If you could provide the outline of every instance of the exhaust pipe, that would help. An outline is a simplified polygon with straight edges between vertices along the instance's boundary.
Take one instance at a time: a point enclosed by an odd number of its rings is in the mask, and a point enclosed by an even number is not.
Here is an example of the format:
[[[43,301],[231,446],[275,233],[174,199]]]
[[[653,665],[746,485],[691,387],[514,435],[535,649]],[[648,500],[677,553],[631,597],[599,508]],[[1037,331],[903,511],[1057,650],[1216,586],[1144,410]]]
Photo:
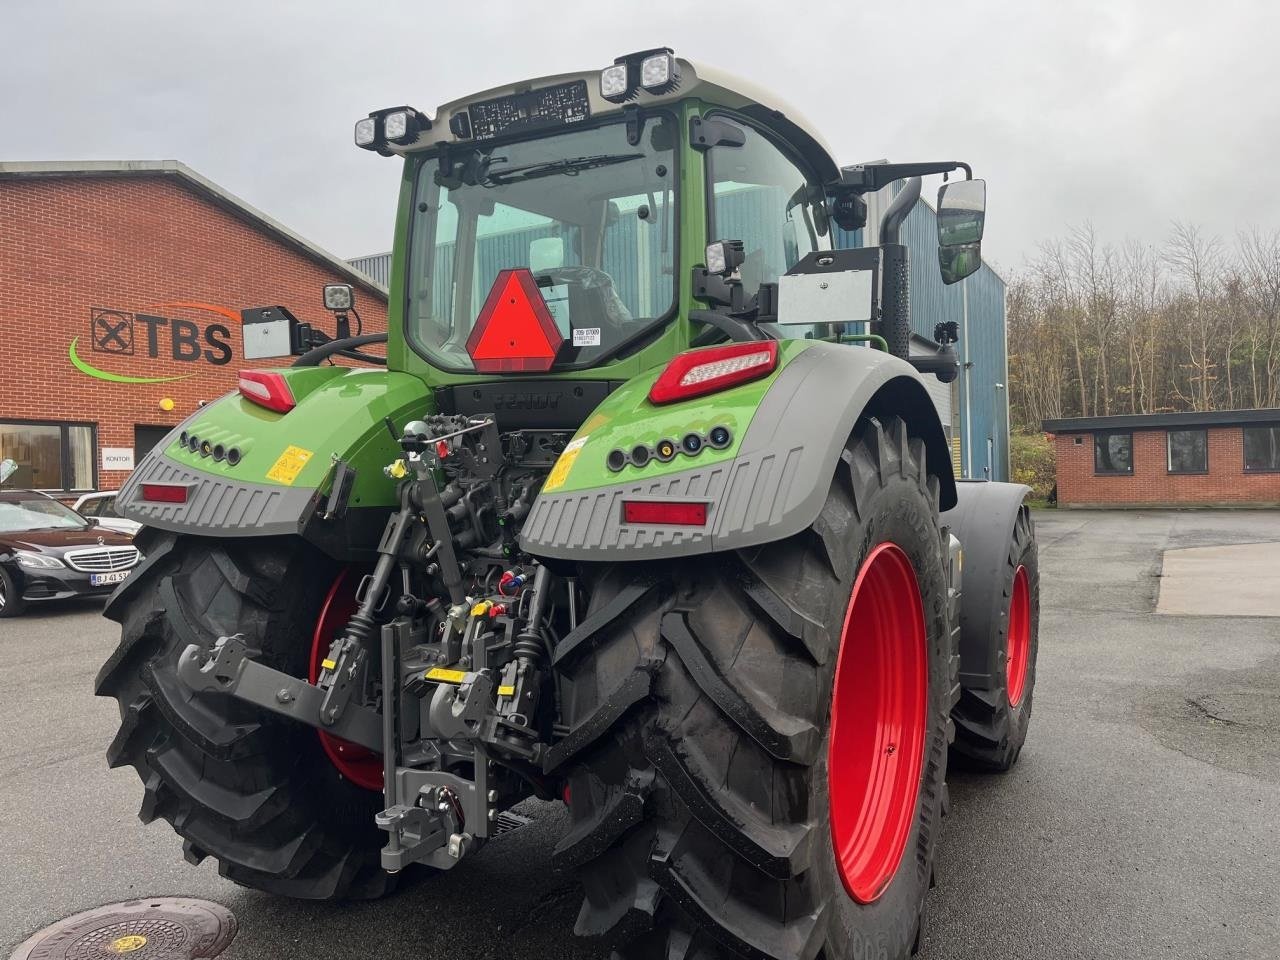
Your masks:
[[[883,256],[883,263],[880,329],[891,354],[905,360],[909,359],[911,328],[908,249],[900,240],[900,228],[920,197],[922,181],[920,177],[910,177],[881,218],[879,237]]]

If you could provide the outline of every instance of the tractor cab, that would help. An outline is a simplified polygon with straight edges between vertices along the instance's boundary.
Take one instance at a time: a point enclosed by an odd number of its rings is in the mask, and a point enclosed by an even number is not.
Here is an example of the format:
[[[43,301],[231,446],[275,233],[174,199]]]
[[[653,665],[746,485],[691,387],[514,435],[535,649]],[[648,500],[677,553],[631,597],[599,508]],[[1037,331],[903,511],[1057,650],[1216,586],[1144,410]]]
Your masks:
[[[836,230],[855,231],[866,224],[865,195],[904,177],[969,169],[962,163],[878,164],[839,168],[819,135],[791,108],[741,82],[659,49],[625,55],[600,72],[563,75],[502,87],[443,105],[434,114],[403,106],[373,112],[354,125],[357,146],[405,160],[391,282],[389,362],[445,390],[495,374],[621,382],[691,347],[748,339],[867,339],[895,350],[904,337],[885,337],[886,328],[905,329],[907,305],[884,279],[905,270],[905,250],[895,243],[898,219],[883,224],[881,246],[828,262],[820,256],[837,248]],[[952,283],[978,267],[985,193],[980,181],[947,184],[939,198],[944,280]],[[931,372],[955,373],[954,353]]]

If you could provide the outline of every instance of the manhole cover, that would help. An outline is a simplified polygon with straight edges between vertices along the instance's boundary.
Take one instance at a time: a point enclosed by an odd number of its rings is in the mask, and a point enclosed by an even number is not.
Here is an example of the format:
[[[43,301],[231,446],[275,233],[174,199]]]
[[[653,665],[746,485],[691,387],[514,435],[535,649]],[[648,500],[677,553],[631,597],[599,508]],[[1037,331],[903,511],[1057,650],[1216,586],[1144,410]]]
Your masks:
[[[18,947],[10,960],[109,960],[116,957],[126,957],[130,960],[191,960],[216,957],[230,944],[237,931],[237,922],[230,911],[218,904],[189,898],[155,898],[107,905],[69,917],[37,933]]]

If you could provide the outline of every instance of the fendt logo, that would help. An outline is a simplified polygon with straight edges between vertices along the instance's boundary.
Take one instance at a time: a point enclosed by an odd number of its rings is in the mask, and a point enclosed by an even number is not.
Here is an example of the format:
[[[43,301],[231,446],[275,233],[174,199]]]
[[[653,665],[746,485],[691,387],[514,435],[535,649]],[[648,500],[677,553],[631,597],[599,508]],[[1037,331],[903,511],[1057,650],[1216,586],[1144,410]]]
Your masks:
[[[220,366],[229,364],[233,357],[231,328],[224,322],[201,324],[191,320],[164,316],[157,313],[130,312],[111,308],[94,307],[90,309],[89,340],[93,352],[122,358],[132,358],[131,363],[155,359]],[[135,384],[161,383],[192,378],[196,373],[164,376],[145,376],[102,369],[81,356],[78,349],[82,337],[71,339],[67,356],[75,368],[88,376],[111,382]],[[175,301],[156,304],[154,310],[208,311],[233,323],[239,323],[239,314],[227,308],[207,303]]]

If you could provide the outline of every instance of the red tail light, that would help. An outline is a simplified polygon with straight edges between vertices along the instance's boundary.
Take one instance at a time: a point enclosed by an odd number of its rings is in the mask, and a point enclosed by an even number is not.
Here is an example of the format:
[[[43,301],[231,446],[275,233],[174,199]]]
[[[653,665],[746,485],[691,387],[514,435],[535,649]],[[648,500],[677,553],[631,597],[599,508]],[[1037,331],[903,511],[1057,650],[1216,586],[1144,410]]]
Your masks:
[[[284,376],[280,373],[257,370],[245,370],[240,373],[238,383],[239,393],[247,399],[265,408],[281,413],[287,413],[296,406],[296,402]]]
[[[707,504],[703,502],[649,501],[623,501],[623,522],[629,524],[654,524],[688,526],[705,526],[707,522]]]
[[[187,502],[190,486],[185,484],[143,483],[141,487],[141,499],[150,502],[182,504]]]
[[[778,366],[778,341],[767,340],[725,345],[688,351],[673,358],[651,387],[648,400],[655,404],[668,404],[719,391],[767,376]]]

